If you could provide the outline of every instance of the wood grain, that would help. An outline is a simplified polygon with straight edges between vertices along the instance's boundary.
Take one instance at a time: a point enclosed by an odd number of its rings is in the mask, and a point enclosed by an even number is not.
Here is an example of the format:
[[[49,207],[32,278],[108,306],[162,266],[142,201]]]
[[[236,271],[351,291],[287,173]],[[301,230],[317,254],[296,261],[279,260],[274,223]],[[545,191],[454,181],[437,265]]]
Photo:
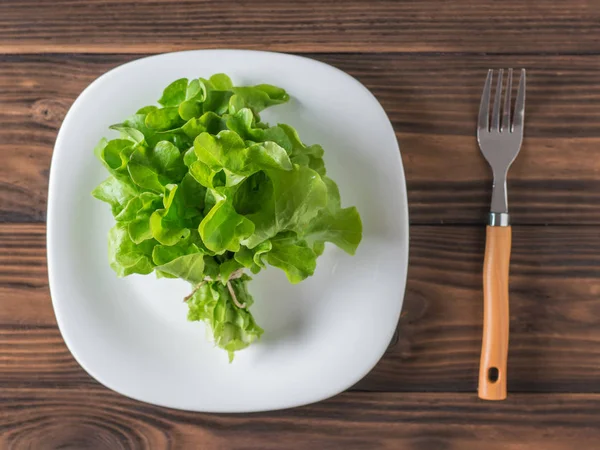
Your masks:
[[[521,392],[600,392],[600,305],[597,300],[600,293],[600,231],[595,227],[514,227],[511,266],[510,321],[511,335],[508,368],[508,393]],[[483,303],[482,284],[482,267],[485,242],[485,227],[449,226],[413,226],[411,232],[410,267],[406,294],[398,334],[385,356],[370,374],[354,387],[360,390],[393,391],[461,391],[475,394],[481,345]],[[57,330],[48,291],[45,264],[44,225],[0,225],[0,294],[2,301],[0,312],[0,386],[18,388],[31,386],[84,388],[96,384],[72,359]]]
[[[216,4],[206,0],[176,2],[167,6],[164,2],[146,1],[91,0],[83,2],[60,0],[50,2],[39,0],[4,0],[0,5],[0,53],[80,52],[122,53],[126,52],[149,53],[212,47],[254,48],[300,52],[446,52],[545,53],[552,52],[587,53],[600,51],[600,10],[595,2],[587,0],[531,2],[508,0],[502,2],[469,0],[457,2],[380,0],[366,3],[356,0],[340,2],[311,0],[292,3],[281,0],[254,2],[239,0]]]
[[[61,449],[88,449],[109,450],[150,448],[159,450],[196,448],[211,449],[335,449],[480,450],[483,441],[487,450],[555,450],[572,449],[575,441],[579,448],[595,448],[600,437],[600,395],[552,394],[543,397],[524,394],[516,395],[501,403],[480,402],[475,397],[457,394],[397,393],[347,393],[315,405],[278,412],[238,415],[215,415],[177,411],[139,403],[104,389],[25,389],[0,389],[5,409],[4,417],[0,418],[4,430],[0,437],[0,447],[12,449],[30,448],[38,450]]]
[[[312,55],[357,77],[376,95],[390,116],[400,143],[407,178],[411,223],[416,224],[454,223],[459,224],[483,223],[489,206],[491,179],[489,168],[481,156],[474,139],[475,121],[484,75],[487,67],[527,66],[528,70],[526,133],[523,148],[509,174],[509,203],[514,224],[600,224],[600,159],[597,154],[600,143],[600,90],[597,84],[597,74],[600,69],[600,55],[524,57],[473,55],[346,54],[342,55]],[[140,55],[0,55],[0,152],[5,157],[0,169],[0,221],[27,222],[44,222],[49,163],[57,130],[71,103],[91,81],[106,71]]]

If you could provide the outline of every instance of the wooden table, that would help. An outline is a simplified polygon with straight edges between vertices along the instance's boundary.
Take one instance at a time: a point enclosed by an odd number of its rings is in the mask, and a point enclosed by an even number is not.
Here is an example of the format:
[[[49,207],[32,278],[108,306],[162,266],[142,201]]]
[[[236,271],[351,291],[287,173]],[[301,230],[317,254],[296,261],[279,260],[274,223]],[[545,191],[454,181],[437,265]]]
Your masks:
[[[0,447],[14,449],[182,449],[382,448],[439,449],[600,449],[600,1],[362,1],[310,0],[297,5],[283,0],[254,2],[86,0],[3,0],[0,4],[0,426]],[[411,226],[410,266],[403,310],[396,339],[375,369],[349,392],[318,404],[281,412],[238,415],[197,414],[156,407],[125,398],[101,386],[81,369],[68,351],[57,328],[48,291],[45,245],[46,194],[53,143],[66,110],[84,87],[104,72],[123,63],[155,52],[218,47],[265,49],[304,54],[349,72],[372,90],[387,111],[396,130],[407,175]],[[481,335],[484,225],[491,187],[490,173],[473,138],[479,97],[487,68],[528,68],[526,138],[520,155],[510,173],[510,204],[515,228],[511,273],[511,332],[508,400],[497,403],[480,402],[475,395]]]

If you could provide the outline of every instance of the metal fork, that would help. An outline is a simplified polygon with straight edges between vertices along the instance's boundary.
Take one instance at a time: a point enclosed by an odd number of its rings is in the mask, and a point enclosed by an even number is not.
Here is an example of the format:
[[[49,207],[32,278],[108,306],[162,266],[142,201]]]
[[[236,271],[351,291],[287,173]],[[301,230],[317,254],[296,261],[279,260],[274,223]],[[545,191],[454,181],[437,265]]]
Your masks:
[[[477,137],[480,149],[491,167],[493,174],[493,187],[489,220],[486,233],[486,244],[483,274],[484,296],[484,317],[482,347],[479,376],[479,397],[486,400],[502,400],[506,398],[506,378],[509,332],[509,294],[508,283],[511,246],[511,235],[510,218],[508,213],[506,180],[508,170],[519,152],[523,137],[526,73],[522,68],[513,116],[511,117],[512,69],[509,69],[506,84],[503,113],[501,119],[501,105],[503,85],[503,70],[499,69],[490,122],[490,104],[493,76],[493,70],[489,70],[482,95],[478,120]]]

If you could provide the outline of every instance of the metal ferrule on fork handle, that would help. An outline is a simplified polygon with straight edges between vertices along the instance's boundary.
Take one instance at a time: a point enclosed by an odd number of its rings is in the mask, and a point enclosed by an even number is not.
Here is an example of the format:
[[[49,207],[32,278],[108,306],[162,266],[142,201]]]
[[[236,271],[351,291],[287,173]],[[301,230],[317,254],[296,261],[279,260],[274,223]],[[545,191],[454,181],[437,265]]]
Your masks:
[[[507,213],[502,213],[490,212],[488,216],[488,225],[494,227],[505,227],[510,226],[510,215]]]

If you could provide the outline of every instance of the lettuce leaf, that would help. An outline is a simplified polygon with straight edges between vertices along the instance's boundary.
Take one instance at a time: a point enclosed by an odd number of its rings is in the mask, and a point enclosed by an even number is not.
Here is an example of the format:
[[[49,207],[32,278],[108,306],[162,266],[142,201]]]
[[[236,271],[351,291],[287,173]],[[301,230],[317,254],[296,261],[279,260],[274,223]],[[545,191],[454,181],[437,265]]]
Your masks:
[[[257,188],[250,186],[240,186],[241,191],[236,197],[235,209],[246,212],[247,218],[253,222],[255,227],[253,235],[248,238],[247,246],[251,248],[283,231],[293,231],[301,233],[327,204],[327,187],[319,175],[311,169],[304,166],[294,165],[292,171],[264,170],[260,184]]]
[[[331,242],[353,256],[362,238],[362,223],[358,212],[355,207],[341,208],[341,204],[339,190],[336,184],[330,178],[324,177],[323,179],[327,187],[328,196],[327,199],[327,207],[321,210],[303,233],[305,239],[313,245],[319,246],[325,242]]]
[[[131,181],[118,179],[114,177],[109,177],[99,185],[92,191],[92,195],[96,198],[109,204],[110,204],[113,215],[116,216],[120,213],[129,201],[139,193],[138,189]]]
[[[271,241],[272,249],[266,253],[264,258],[268,264],[281,269],[285,272],[290,283],[295,284],[305,279],[313,274],[316,267],[317,254],[307,245],[306,241],[297,239],[292,233],[289,234],[285,233]]]
[[[217,203],[204,218],[199,226],[199,232],[202,239],[207,248],[218,254],[222,254],[226,251],[237,252],[240,248],[241,242],[251,236],[254,231],[254,224],[244,216],[237,213],[229,201],[224,200]]]
[[[134,273],[141,274],[148,274],[152,272],[155,266],[152,261],[152,251],[156,241],[144,241],[139,244],[137,244],[131,240],[127,226],[121,223],[117,223],[109,232],[108,241],[109,264],[120,278]]]
[[[178,105],[185,100],[188,87],[188,78],[182,78],[173,82],[165,88],[161,97],[158,101],[158,103],[165,107],[174,107]]]

